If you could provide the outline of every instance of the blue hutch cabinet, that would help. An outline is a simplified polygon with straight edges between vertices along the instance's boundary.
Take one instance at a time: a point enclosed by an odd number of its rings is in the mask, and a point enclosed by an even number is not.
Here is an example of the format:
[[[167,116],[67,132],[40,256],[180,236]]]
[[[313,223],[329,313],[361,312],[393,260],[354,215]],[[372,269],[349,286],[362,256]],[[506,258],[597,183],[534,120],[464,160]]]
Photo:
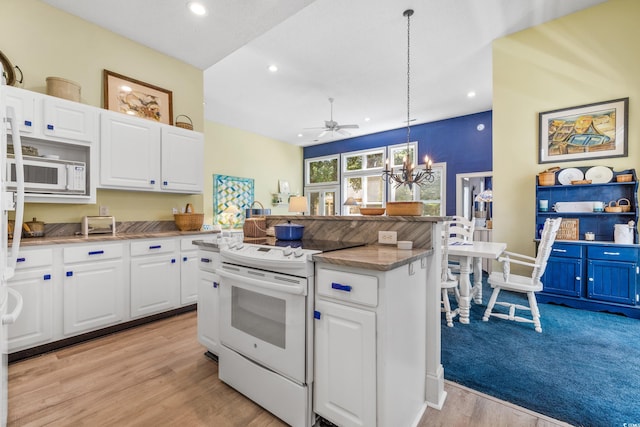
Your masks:
[[[577,235],[556,239],[542,280],[544,287],[537,297],[539,301],[563,304],[575,308],[624,314],[630,317],[640,318],[640,248],[637,229],[638,219],[638,183],[635,169],[613,172],[611,182],[584,184],[559,183],[558,178],[563,170],[557,172],[555,185],[540,185],[536,180],[536,222],[535,237],[539,238],[538,234],[547,218],[560,216],[577,223]],[[614,243],[614,229],[616,224],[628,224],[630,220],[635,222],[632,232],[634,243],[622,244]],[[620,205],[629,205],[627,212],[596,212],[584,209],[593,201],[604,202],[604,206],[620,201]],[[631,182],[617,182],[617,175],[632,174]],[[539,200],[548,200],[549,211],[540,211]],[[593,241],[584,240],[587,232],[595,233]],[[574,168],[586,173],[589,167]]]

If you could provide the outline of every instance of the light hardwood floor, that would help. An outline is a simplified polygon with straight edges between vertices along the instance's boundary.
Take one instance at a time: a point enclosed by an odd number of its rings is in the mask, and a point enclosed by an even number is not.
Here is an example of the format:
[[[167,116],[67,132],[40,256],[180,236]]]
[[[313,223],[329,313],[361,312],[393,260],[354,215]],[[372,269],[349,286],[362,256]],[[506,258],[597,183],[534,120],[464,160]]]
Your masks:
[[[286,425],[278,419],[219,380],[217,376],[218,364],[203,355],[205,350],[196,340],[196,312],[190,312],[73,346],[40,356],[9,364],[9,426],[206,426],[225,427],[230,426],[273,427]],[[443,426],[451,427],[478,426],[526,426],[549,427],[566,425],[452,383],[446,382],[448,397],[443,410],[428,409],[420,423],[420,427]]]

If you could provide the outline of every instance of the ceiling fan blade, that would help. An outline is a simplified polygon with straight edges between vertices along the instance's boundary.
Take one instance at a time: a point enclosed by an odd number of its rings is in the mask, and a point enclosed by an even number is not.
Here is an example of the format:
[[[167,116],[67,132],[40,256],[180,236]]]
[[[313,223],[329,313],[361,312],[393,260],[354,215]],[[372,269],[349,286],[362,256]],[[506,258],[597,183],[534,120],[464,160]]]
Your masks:
[[[349,136],[352,134],[342,129],[339,128],[335,131],[338,133],[345,136]]]
[[[307,128],[303,128],[303,130],[316,130],[323,129],[323,130],[327,128],[325,127],[311,127]]]
[[[318,137],[318,138],[322,138],[327,132],[327,130],[325,130],[319,134]]]
[[[348,125],[339,125],[338,128],[341,129],[358,129],[359,127],[359,125],[355,124],[352,124]]]

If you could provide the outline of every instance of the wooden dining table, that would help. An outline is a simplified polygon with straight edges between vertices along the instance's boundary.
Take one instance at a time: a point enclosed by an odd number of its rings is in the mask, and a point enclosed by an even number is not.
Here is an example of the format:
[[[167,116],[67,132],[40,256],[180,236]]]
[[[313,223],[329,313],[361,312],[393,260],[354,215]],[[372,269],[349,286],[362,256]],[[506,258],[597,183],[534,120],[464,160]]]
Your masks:
[[[482,303],[482,259],[496,259],[506,250],[507,244],[499,242],[474,241],[472,242],[454,242],[448,246],[448,251],[449,255],[456,256],[460,258],[460,267],[459,288],[460,292],[459,305],[459,317],[460,323],[469,324],[469,314],[472,297],[476,304]],[[474,274],[474,284],[472,285],[470,277],[472,271]]]

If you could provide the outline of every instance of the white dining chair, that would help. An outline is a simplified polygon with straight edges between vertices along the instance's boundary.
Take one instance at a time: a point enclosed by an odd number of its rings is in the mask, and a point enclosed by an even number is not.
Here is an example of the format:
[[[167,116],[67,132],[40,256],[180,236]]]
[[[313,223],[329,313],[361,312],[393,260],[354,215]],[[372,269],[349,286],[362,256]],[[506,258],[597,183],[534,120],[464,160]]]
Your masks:
[[[463,244],[473,242],[473,238],[475,229],[475,222],[464,217],[460,216],[453,216],[452,220],[447,222],[445,229],[448,233],[449,240],[449,244]],[[449,256],[449,267],[450,273],[460,273],[460,258],[455,256]]]
[[[449,240],[449,223],[445,223],[444,228],[442,242],[441,282],[440,280],[441,294],[441,312],[445,312],[445,317],[448,327],[453,327],[453,320],[459,313],[459,309],[452,310],[448,292],[452,291],[457,301],[459,301],[459,280],[451,274],[449,267],[449,256],[448,252]]]
[[[488,283],[494,288],[482,320],[487,322],[491,316],[518,322],[534,323],[535,332],[542,332],[540,316],[535,293],[543,289],[541,278],[545,270],[557,232],[563,218],[549,218],[545,222],[539,244],[537,256],[533,257],[506,251],[497,260],[503,263],[503,272],[495,271],[489,276]],[[509,302],[497,301],[498,296],[502,290],[527,294],[529,306]],[[514,275],[510,273],[510,267],[512,263],[533,268],[531,276]],[[531,319],[516,315],[515,309],[530,311]],[[495,305],[508,307],[508,314],[493,311]]]

